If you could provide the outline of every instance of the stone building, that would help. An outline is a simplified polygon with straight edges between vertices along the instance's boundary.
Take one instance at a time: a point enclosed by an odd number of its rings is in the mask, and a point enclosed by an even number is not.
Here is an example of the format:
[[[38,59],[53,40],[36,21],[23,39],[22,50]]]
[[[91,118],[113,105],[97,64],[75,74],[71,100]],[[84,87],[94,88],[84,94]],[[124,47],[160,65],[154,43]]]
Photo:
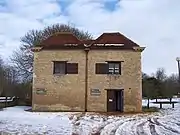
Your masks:
[[[82,41],[78,39],[71,33],[60,33],[51,36],[42,42],[41,45],[32,48],[34,55],[33,89],[32,104],[33,111],[84,111],[107,112],[112,112],[116,111],[123,112],[141,112],[142,108],[142,92],[141,53],[144,49],[123,35],[117,32],[118,33],[104,33],[94,40],[86,41]]]

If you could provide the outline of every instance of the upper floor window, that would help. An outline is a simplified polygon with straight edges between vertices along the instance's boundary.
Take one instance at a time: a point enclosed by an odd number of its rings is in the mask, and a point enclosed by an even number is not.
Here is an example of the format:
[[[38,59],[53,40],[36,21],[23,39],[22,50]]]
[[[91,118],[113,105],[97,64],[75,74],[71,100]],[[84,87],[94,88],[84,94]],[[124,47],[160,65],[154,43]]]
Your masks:
[[[108,62],[106,63],[96,63],[96,74],[121,74],[121,62]]]
[[[54,64],[54,69],[53,74],[66,74],[66,62],[60,61],[55,61]]]
[[[53,70],[53,74],[78,74],[78,63],[68,63],[65,61],[54,61],[53,64],[54,62],[53,66],[54,66]]]
[[[120,74],[120,64],[118,63],[108,63],[108,73],[111,74]]]

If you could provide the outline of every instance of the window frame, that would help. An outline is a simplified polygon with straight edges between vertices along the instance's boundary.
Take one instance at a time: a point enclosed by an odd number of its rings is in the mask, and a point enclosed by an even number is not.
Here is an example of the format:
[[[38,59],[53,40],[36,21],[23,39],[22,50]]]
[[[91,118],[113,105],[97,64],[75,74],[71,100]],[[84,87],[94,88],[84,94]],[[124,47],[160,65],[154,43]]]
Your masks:
[[[122,75],[122,62],[125,62],[123,61],[106,61],[103,63],[95,63],[95,74],[99,74],[114,75]],[[112,68],[113,67],[111,70],[113,71],[110,71],[109,65],[112,64],[113,64]],[[117,65],[119,66],[116,66]]]
[[[53,75],[66,75],[67,73],[67,61],[53,61]],[[64,69],[63,73],[57,72],[56,71],[56,64],[64,64]],[[60,70],[60,69],[59,68],[59,70]]]
[[[111,61],[113,62],[107,62],[108,66],[108,74],[113,75],[121,75],[121,62],[115,62]],[[110,67],[111,64],[112,67]],[[118,66],[118,67],[117,68],[117,66]]]

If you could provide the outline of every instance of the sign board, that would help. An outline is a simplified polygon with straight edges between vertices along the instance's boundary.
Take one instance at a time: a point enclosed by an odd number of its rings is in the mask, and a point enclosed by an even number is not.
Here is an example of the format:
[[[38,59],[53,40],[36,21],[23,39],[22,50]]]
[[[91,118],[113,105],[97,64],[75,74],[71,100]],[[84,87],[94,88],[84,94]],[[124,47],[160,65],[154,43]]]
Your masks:
[[[44,95],[48,92],[43,88],[37,88],[36,90],[36,94],[43,95]]]
[[[91,96],[100,96],[101,93],[99,89],[91,89],[90,94],[91,92]]]

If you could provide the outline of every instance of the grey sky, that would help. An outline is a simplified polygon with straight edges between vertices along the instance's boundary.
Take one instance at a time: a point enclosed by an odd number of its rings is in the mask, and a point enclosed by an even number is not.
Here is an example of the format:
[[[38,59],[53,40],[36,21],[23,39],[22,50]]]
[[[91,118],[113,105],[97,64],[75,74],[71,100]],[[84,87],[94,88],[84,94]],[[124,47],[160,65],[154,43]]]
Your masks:
[[[168,74],[175,73],[177,72],[177,65],[175,58],[180,55],[180,33],[179,35],[180,27],[180,0],[120,0],[122,1],[114,0],[46,0],[2,0],[0,3],[0,54],[5,60],[11,55],[13,50],[17,49],[20,44],[19,41],[20,37],[24,35],[28,30],[35,29],[40,29],[50,24],[57,23],[69,23],[69,22],[82,29],[87,30],[96,37],[103,32],[113,32],[118,31],[124,34],[142,46],[145,46],[146,48],[142,56],[143,71],[147,73],[155,72],[156,69],[160,67],[164,67]]]

